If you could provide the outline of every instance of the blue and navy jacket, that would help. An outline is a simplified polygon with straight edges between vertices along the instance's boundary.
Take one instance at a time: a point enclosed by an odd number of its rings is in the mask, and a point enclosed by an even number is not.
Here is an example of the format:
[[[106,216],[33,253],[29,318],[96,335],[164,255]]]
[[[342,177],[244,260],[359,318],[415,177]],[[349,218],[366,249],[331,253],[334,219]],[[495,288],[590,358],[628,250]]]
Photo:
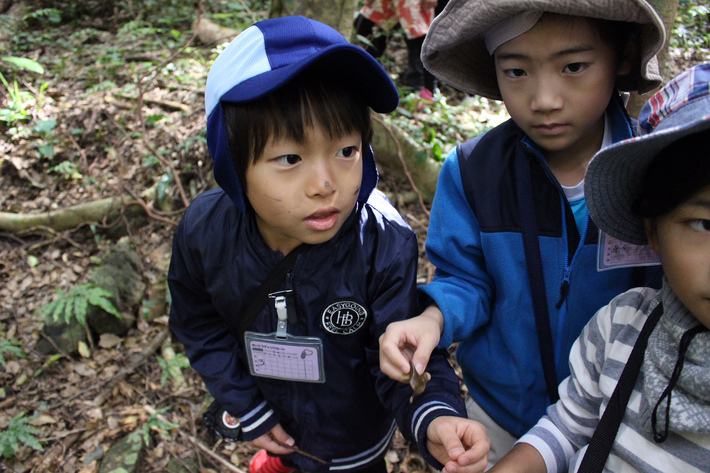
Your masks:
[[[432,208],[426,247],[428,257],[437,268],[433,282],[420,287],[424,304],[435,301],[443,313],[445,323],[439,346],[444,348],[458,341],[456,358],[470,393],[479,405],[499,424],[517,438],[529,430],[544,413],[549,401],[543,371],[523,242],[519,203],[520,179],[532,180],[533,202],[536,216],[544,282],[553,341],[555,371],[559,382],[569,375],[568,357],[571,346],[594,313],[618,294],[636,286],[649,285],[646,272],[638,267],[597,272],[598,230],[587,214],[585,227],[580,234],[567,199],[538,148],[513,121],[509,120],[450,153],[442,167]],[[617,142],[633,136],[632,122],[615,96],[607,110],[612,128],[612,141]],[[529,176],[522,176],[516,170],[515,158],[523,152],[531,164]],[[655,275],[653,280],[657,286],[661,276]]]
[[[389,323],[417,314],[416,279],[418,248],[415,234],[382,193],[376,190],[377,172],[370,148],[363,153],[363,180],[357,204],[336,236],[327,242],[306,248],[282,282],[279,290],[291,290],[288,334],[322,339],[325,383],[298,382],[250,375],[247,355],[234,327],[258,288],[284,256],[265,245],[231,160],[221,103],[208,118],[207,139],[215,165],[215,177],[221,188],[200,194],[190,205],[176,231],[168,279],[172,300],[169,321],[171,329],[183,343],[186,355],[214,398],[233,416],[240,419],[244,440],[254,440],[279,423],[295,440],[300,450],[327,461],[326,466],[297,452],[288,457],[301,469],[309,472],[354,471],[367,468],[383,460],[397,425],[406,438],[417,443],[427,461],[438,468],[443,467],[426,451],[426,431],[432,420],[441,415],[467,416],[456,375],[442,349],[433,356],[427,368],[432,377],[424,392],[410,401],[412,390],[408,384],[393,381],[380,371],[378,339]],[[267,335],[276,331],[277,313],[272,299],[256,318],[250,330]],[[349,324],[338,324],[337,311],[346,307]]]

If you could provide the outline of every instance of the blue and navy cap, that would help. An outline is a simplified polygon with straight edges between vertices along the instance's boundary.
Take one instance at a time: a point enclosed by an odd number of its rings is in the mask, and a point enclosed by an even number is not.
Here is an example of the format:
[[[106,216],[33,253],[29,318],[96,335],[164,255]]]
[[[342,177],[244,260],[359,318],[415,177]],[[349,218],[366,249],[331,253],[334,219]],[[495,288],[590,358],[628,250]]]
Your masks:
[[[264,96],[286,84],[303,71],[316,66],[327,69],[330,75],[361,95],[367,104],[376,112],[387,113],[397,108],[399,97],[395,85],[377,60],[360,47],[351,44],[336,30],[320,22],[299,16],[268,19],[256,23],[239,34],[216,59],[209,72],[205,92],[208,148],[214,161],[214,173],[216,181],[240,209],[245,209],[245,197],[231,157],[225,120],[221,102],[248,102]],[[358,201],[365,202],[376,185],[378,176],[372,152],[368,147],[363,157],[363,180]]]
[[[612,145],[598,152],[589,164],[585,179],[585,193],[590,215],[599,228],[606,233],[623,241],[638,245],[648,244],[642,218],[633,213],[632,207],[640,193],[641,184],[648,165],[662,150],[683,137],[710,129],[710,63],[702,63],[682,73],[673,79],[647,101],[641,111],[638,123],[639,136]]]

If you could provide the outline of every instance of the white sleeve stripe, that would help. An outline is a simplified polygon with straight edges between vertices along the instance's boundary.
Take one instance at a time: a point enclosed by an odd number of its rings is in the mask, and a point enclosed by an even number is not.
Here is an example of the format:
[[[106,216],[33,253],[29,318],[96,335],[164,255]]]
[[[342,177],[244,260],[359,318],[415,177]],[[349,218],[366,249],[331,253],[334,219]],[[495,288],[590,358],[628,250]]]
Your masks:
[[[453,415],[457,415],[457,412],[451,407],[445,404],[438,404],[430,407],[421,414],[416,420],[415,427],[411,430],[418,442],[422,438],[419,434],[419,430],[422,423],[431,412],[438,410],[447,410],[453,412]]]
[[[257,414],[261,411],[266,407],[266,401],[264,400],[257,406],[249,412],[241,417],[239,421],[243,423],[246,422],[248,423],[249,419]]]
[[[255,429],[261,425],[263,423],[270,417],[273,415],[273,410],[269,409],[263,416],[256,421],[247,425],[243,425],[242,427],[244,432],[249,432]]]

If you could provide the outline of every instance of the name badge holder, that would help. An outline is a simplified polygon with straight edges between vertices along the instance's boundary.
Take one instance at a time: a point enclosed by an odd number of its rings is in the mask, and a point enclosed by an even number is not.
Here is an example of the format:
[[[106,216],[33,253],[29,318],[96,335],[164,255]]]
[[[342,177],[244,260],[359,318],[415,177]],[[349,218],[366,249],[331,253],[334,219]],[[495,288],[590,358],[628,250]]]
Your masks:
[[[660,265],[661,263],[660,256],[654,251],[650,245],[636,245],[622,241],[604,233],[600,229],[597,259],[597,271],[603,271],[611,269],[633,267]]]
[[[288,321],[287,299],[293,292],[289,290],[270,294],[269,298],[273,298],[278,317],[277,331],[269,334],[265,334],[249,331],[245,332],[244,336],[251,375],[256,376],[302,382],[325,383],[325,374],[323,362],[323,347],[322,340],[317,337],[306,337],[289,335],[287,331]]]

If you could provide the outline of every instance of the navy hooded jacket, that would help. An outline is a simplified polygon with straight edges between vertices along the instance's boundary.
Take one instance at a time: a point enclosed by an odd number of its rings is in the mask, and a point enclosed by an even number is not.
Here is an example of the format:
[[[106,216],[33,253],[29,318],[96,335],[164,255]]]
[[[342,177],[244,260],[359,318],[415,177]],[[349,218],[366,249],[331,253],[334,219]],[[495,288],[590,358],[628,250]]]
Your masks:
[[[415,442],[431,465],[442,467],[425,449],[427,427],[434,418],[444,415],[467,417],[458,382],[443,350],[434,353],[427,368],[432,377],[424,392],[410,401],[412,390],[408,384],[393,381],[380,371],[378,339],[389,323],[417,315],[416,282],[418,247],[415,234],[382,193],[376,190],[377,173],[371,149],[364,147],[362,188],[355,207],[337,234],[328,242],[307,247],[279,287],[294,291],[287,331],[289,335],[322,339],[325,381],[321,383],[301,382],[251,375],[244,343],[233,330],[249,301],[284,255],[268,248],[257,227],[253,210],[249,207],[230,156],[221,98],[209,113],[207,132],[208,144],[215,163],[215,177],[221,188],[203,193],[190,204],[174,236],[173,251],[168,278],[171,295],[170,326],[183,345],[193,368],[200,374],[209,392],[231,415],[240,419],[245,440],[254,440],[279,424],[294,438],[299,449],[327,461],[326,465],[296,453],[288,456],[300,469],[311,472],[361,470],[382,461],[397,425],[405,437]],[[277,311],[271,298],[256,318],[250,330],[266,335],[276,331]],[[348,325],[339,324],[337,316],[358,316]]]

